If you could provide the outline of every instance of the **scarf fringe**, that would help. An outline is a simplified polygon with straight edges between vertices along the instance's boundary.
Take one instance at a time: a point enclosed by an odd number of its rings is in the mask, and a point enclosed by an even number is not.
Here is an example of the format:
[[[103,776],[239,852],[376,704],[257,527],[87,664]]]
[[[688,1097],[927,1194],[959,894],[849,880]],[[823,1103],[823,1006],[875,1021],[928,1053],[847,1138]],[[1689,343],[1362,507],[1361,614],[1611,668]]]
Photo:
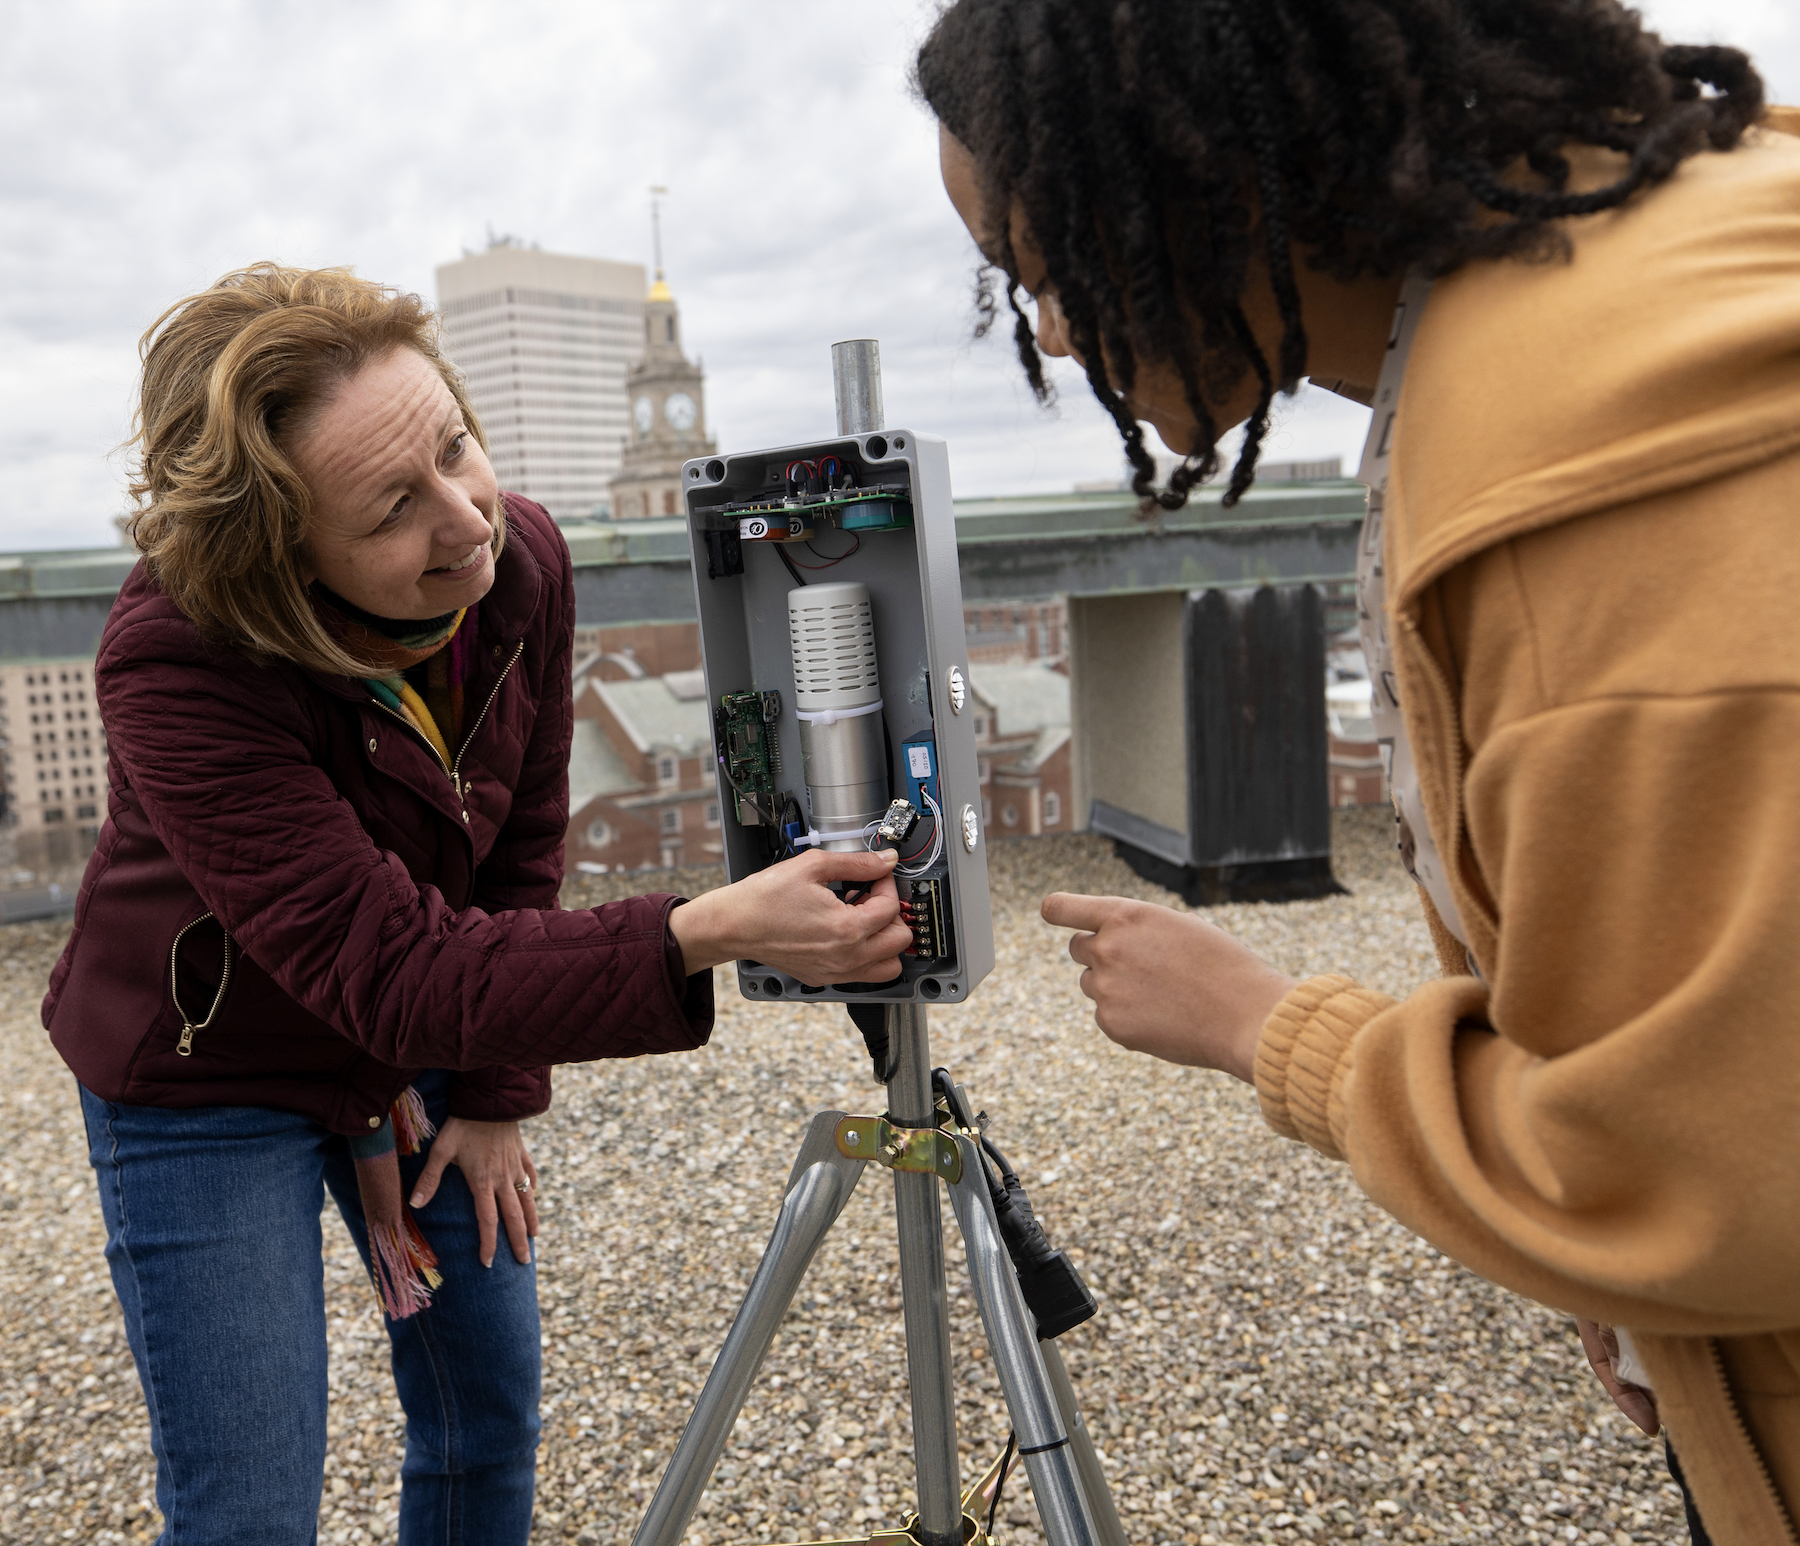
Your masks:
[[[428,1117],[423,1100],[414,1087],[409,1085],[393,1104],[390,1112],[398,1153],[409,1156],[420,1152],[426,1142],[436,1135],[437,1130]]]
[[[367,1141],[379,1151],[355,1162],[369,1244],[370,1275],[380,1303],[390,1319],[402,1320],[430,1306],[434,1290],[443,1282],[438,1261],[405,1201],[399,1169],[399,1156],[418,1154],[437,1132],[416,1089],[409,1085],[393,1103],[382,1131]]]
[[[400,1225],[369,1224],[371,1279],[385,1311],[392,1320],[404,1319],[430,1306],[433,1292],[443,1283],[436,1256],[424,1238],[409,1210],[404,1210]]]

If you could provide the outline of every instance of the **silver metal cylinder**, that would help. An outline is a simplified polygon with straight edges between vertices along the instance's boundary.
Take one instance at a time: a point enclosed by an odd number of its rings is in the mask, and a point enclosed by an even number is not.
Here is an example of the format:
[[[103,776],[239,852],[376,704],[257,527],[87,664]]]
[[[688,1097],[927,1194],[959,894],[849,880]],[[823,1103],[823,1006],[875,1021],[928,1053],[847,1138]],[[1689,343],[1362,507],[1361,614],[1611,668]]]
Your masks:
[[[851,836],[818,844],[829,851],[858,851],[867,847],[860,833],[869,823],[880,819],[887,807],[888,784],[881,715],[879,711],[828,725],[800,722],[800,737],[811,820],[816,831],[850,832]]]
[[[833,343],[832,354],[838,433],[846,435],[867,433],[885,428],[878,340],[858,339]]]
[[[937,1178],[931,1174],[895,1171],[895,1195],[921,1537],[926,1546],[961,1546],[961,1507],[941,1215]],[[916,1004],[889,1004],[886,1011],[890,1075],[887,1088],[890,1119],[902,1127],[931,1126],[933,1105],[926,1009]]]

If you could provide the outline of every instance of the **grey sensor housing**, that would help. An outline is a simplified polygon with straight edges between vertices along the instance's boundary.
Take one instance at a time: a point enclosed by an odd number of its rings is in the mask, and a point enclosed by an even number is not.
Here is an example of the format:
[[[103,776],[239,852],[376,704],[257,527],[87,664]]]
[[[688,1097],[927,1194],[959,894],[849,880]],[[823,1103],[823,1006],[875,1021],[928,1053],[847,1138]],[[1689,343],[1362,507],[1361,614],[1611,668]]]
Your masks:
[[[769,757],[777,811],[799,806],[807,834],[842,831],[808,808],[807,779],[827,776],[806,761],[823,716],[802,720],[789,595],[799,577],[822,587],[847,582],[867,588],[881,706],[859,729],[855,764],[863,793],[842,808],[873,811],[869,836],[893,799],[909,799],[925,813],[902,857],[915,868],[937,850],[923,874],[897,882],[918,942],[892,983],[811,986],[762,963],[738,962],[739,988],[746,998],[838,1002],[962,1003],[995,964],[986,856],[947,450],[943,440],[877,425],[822,441],[688,461],[682,468],[706,691],[716,709],[727,696],[777,692],[786,708],[762,729],[776,744]],[[750,821],[732,819],[744,787],[732,783],[722,760],[719,779],[725,868],[733,882],[787,859],[776,854],[788,829],[756,821],[762,800],[746,801]],[[868,418],[880,412],[878,361],[869,375],[870,340],[838,346],[840,407]],[[935,816],[908,778],[908,767],[928,766],[925,787],[939,806]],[[866,783],[877,721],[883,731],[875,771],[882,786],[876,799]],[[842,849],[859,844],[820,837],[820,844]],[[858,721],[844,717],[830,727],[839,732]]]

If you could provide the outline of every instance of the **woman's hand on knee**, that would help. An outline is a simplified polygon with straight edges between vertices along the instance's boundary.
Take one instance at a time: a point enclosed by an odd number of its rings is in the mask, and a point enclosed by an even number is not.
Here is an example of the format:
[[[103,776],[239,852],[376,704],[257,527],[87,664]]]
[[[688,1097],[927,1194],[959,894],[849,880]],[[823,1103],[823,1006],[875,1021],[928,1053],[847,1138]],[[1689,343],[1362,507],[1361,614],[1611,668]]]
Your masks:
[[[452,1162],[461,1169],[472,1194],[479,1228],[479,1256],[484,1266],[491,1266],[497,1245],[499,1224],[503,1220],[514,1256],[522,1265],[531,1263],[530,1239],[539,1232],[535,1198],[537,1174],[517,1122],[485,1122],[449,1117],[433,1141],[424,1169],[409,1201],[414,1209],[425,1207],[437,1191],[444,1171]]]
[[[668,921],[690,974],[727,961],[751,960],[782,970],[811,986],[848,981],[886,981],[900,974],[900,954],[912,944],[911,930],[900,918],[892,851],[835,853],[815,851],[773,865],[737,883],[705,894],[673,910]],[[828,888],[834,881],[846,884],[849,902]]]
[[[1195,915],[1127,898],[1054,893],[1045,899],[1040,910],[1046,922],[1077,931],[1069,943],[1069,955],[1085,968],[1079,980],[1080,991],[1094,1002],[1096,1023],[1114,1042],[1176,1063],[1213,1068],[1253,1083],[1256,1051],[1263,1023],[1295,983],[1215,925]]]

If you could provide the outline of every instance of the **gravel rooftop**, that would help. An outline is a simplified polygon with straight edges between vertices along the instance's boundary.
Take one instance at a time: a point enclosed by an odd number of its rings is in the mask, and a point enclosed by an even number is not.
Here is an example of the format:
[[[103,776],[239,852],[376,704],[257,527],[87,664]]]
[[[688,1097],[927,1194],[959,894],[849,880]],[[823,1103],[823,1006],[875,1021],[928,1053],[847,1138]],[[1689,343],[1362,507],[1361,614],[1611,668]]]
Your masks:
[[[1117,1050],[1094,1029],[1057,932],[1036,918],[1037,898],[1056,888],[1172,899],[1132,874],[1099,838],[1013,841],[992,854],[999,964],[969,1005],[933,1011],[934,1051],[990,1113],[1056,1244],[1069,1248],[1101,1300],[1101,1315],[1062,1342],[1134,1546],[1310,1539],[1679,1542],[1687,1537],[1659,1449],[1614,1413],[1584,1365],[1570,1321],[1470,1277],[1363,1200],[1347,1170],[1267,1131],[1250,1092],[1220,1076],[1163,1065]],[[626,1543],[759,1256],[796,1146],[813,1109],[879,1110],[860,1041],[838,1010],[742,1002],[721,973],[717,1033],[701,1053],[559,1069],[554,1109],[529,1127],[547,1209],[539,1247],[546,1378],[535,1543]],[[0,1541],[149,1542],[159,1531],[144,1409],[102,1256],[103,1234],[72,1081],[37,1026],[37,1003],[66,924],[0,928],[0,1098],[12,1136],[0,1165],[0,1306]],[[802,1289],[687,1544],[849,1537],[897,1519],[909,1502],[911,1463],[890,1187],[872,1166]],[[1305,904],[1216,907],[1210,915],[1290,973],[1342,970],[1399,995],[1434,972],[1429,942],[1376,810],[1338,813],[1335,867],[1353,894]],[[332,1440],[319,1533],[327,1544],[393,1540],[403,1431],[374,1298],[342,1226],[327,1220],[325,1273],[331,1330]],[[1008,1427],[948,1230],[966,1481],[1000,1449]],[[565,902],[584,906],[633,889],[705,889],[716,870],[575,881]],[[1021,1472],[1009,1484],[995,1535],[1008,1546],[1041,1543]]]

